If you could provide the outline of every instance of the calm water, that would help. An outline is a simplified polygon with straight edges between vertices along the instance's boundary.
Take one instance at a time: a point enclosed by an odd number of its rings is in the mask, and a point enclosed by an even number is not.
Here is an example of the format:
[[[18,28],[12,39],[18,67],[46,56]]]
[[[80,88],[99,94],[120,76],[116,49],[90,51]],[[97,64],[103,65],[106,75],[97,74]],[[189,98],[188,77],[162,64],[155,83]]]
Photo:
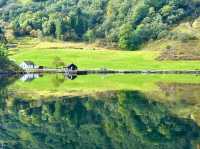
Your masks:
[[[20,77],[0,77],[0,148],[11,149],[102,149],[191,149],[200,149],[200,124],[199,120],[200,108],[200,95],[199,91],[200,87],[200,79],[189,82],[183,80],[189,76],[180,76],[177,83],[177,76],[163,77],[157,77],[152,83],[151,80],[156,77],[141,76],[92,76],[70,77],[54,75],[41,76],[37,75],[31,75]]]

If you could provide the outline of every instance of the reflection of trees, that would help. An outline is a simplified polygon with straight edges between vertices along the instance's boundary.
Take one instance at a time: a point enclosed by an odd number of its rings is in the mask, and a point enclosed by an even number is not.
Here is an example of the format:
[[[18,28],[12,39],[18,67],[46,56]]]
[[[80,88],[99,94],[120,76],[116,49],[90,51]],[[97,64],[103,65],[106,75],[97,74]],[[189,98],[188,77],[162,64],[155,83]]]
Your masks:
[[[160,142],[170,142],[177,141],[182,137],[193,139],[198,135],[198,129],[199,129],[196,124],[191,122],[190,120],[180,119],[170,114],[167,110],[165,106],[161,104],[154,101],[150,101],[146,99],[146,97],[138,93],[132,94],[134,93],[128,93],[127,95],[126,93],[126,98],[131,99],[135,99],[133,100],[124,100],[125,103],[123,103],[124,108],[131,117],[134,132],[140,133],[137,135],[139,136],[146,140],[155,142],[159,141]]]
[[[6,107],[6,102],[8,99],[8,94],[7,89],[1,89],[0,92],[0,111],[3,110],[4,111]]]
[[[60,85],[64,83],[65,79],[63,75],[56,74],[55,77],[52,78],[52,82],[55,87],[59,87]]]
[[[9,76],[9,77],[5,75],[0,75],[0,90],[5,89],[8,85],[12,83],[16,80],[17,80],[18,77],[16,76]]]
[[[14,82],[16,79],[17,81],[17,77],[12,76],[14,77],[9,76],[11,77],[9,77],[1,75],[0,76],[0,111],[3,110],[5,110],[6,106],[6,100],[8,99],[8,95],[7,86]]]
[[[11,109],[12,112],[1,116],[4,121],[3,126],[6,128],[0,129],[0,141],[2,138],[6,141],[11,139],[19,142],[14,145],[9,143],[10,147],[16,146],[22,148],[112,148],[133,148],[134,145],[137,148],[164,148],[169,149],[174,148],[192,148],[194,140],[197,140],[199,133],[199,129],[197,125],[191,121],[178,118],[169,113],[165,106],[159,103],[148,100],[144,95],[137,92],[115,92],[100,94],[95,97],[90,96],[84,97],[64,97],[52,101],[34,102],[26,101],[20,98],[16,98]]]

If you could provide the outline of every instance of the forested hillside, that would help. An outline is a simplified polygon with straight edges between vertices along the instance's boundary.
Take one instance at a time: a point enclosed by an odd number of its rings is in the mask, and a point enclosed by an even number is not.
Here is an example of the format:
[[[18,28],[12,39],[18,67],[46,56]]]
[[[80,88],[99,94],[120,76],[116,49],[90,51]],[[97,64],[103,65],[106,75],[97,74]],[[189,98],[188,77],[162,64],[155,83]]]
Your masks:
[[[200,0],[31,0],[0,0],[0,16],[1,22],[9,22],[14,31],[16,37],[29,35],[35,37],[43,38],[44,36],[66,41],[70,40],[75,41],[84,41],[93,42],[97,39],[101,39],[103,43],[118,45],[120,48],[133,50],[150,40],[160,39],[164,37],[178,38],[184,34],[174,34],[170,32],[171,28],[176,26],[183,21],[188,20],[191,22],[200,15]],[[192,36],[187,38],[196,38]]]
[[[4,31],[3,27],[0,26],[0,73],[10,72],[14,72],[20,70],[17,65],[12,62],[8,60],[7,55],[8,57],[8,52],[7,47],[6,45],[7,41],[5,37]]]

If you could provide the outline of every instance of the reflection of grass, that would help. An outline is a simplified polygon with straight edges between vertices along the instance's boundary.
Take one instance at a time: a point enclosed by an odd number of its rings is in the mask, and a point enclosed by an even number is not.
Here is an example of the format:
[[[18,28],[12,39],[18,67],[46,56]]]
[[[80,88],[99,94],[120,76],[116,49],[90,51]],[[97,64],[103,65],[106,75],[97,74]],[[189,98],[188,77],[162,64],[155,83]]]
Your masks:
[[[158,90],[158,86],[155,84],[158,82],[166,82],[189,83],[200,83],[200,77],[193,75],[117,75],[101,76],[93,75],[83,76],[79,76],[76,80],[70,81],[72,80],[63,80],[63,76],[47,75],[43,77],[35,80],[31,82],[24,82],[18,81],[10,88],[14,89],[18,91],[26,91],[29,93],[38,93],[38,95],[43,95],[47,96],[55,93],[56,95],[71,94],[69,93],[84,94],[91,93],[100,91],[117,90],[140,90],[146,92],[151,91]]]
[[[173,70],[178,69],[176,70],[191,69],[200,69],[200,61],[156,61],[155,58],[158,57],[160,52],[156,51],[150,51],[146,50],[133,52],[127,51],[102,50],[86,50],[89,49],[93,49],[90,47],[82,49],[77,49],[73,46],[68,46],[67,43],[46,42],[42,43],[35,39],[36,40],[23,40],[19,42],[18,49],[20,50],[12,50],[11,55],[12,53],[11,59],[15,59],[19,63],[25,60],[33,60],[36,64],[51,67],[56,67],[52,63],[55,57],[60,57],[62,61],[63,61],[67,64],[72,62],[78,65],[82,69],[98,69],[104,67],[111,69],[148,69]],[[81,47],[82,45],[78,45]]]
[[[19,3],[26,4],[31,2],[31,0],[17,0]]]

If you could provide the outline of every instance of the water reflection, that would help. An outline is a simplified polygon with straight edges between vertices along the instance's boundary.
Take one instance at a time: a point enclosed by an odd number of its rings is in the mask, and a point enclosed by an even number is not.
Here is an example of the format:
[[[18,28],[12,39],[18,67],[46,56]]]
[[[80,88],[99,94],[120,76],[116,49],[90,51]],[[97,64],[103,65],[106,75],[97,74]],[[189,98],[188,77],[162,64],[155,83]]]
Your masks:
[[[32,73],[28,74],[30,73],[26,74],[25,74],[21,76],[20,80],[24,82],[30,82],[41,77],[43,77],[43,74]],[[71,73],[65,73],[61,74],[63,73],[58,74],[60,73],[54,75],[57,77],[58,76],[64,76],[66,80],[73,80],[77,79],[78,76],[83,76],[88,74],[79,74],[79,75]],[[105,76],[109,74],[107,74],[98,74],[102,76],[102,75]]]
[[[75,74],[65,74],[65,77],[70,80],[75,80],[78,76]]]
[[[24,82],[33,81],[33,80],[43,76],[42,74],[25,74],[19,79]]]
[[[165,105],[151,100],[141,93],[134,91],[118,91],[116,92],[109,92],[99,93],[90,96],[58,97],[53,97],[37,101],[30,101],[21,97],[11,96],[8,101],[6,93],[1,94],[1,109],[0,120],[1,124],[0,129],[0,139],[5,148],[46,148],[54,148],[58,149],[67,148],[107,148],[111,149],[120,148],[145,148],[149,149],[154,148],[179,149],[188,148],[195,148],[199,143],[200,128],[191,120],[179,118],[169,112]]]
[[[4,89],[9,85],[13,83],[17,80],[18,80],[19,76],[7,75],[0,75],[0,89]]]
[[[30,73],[26,74],[25,74],[21,76],[20,80],[23,82],[30,82],[41,77],[43,77],[43,74],[32,73],[28,74]],[[77,76],[76,74],[62,74],[62,77],[63,75],[66,79],[70,80],[74,80],[78,77]],[[56,77],[60,75],[61,74],[56,74]]]
[[[61,96],[41,97],[42,99],[35,100],[33,101],[27,96],[11,93],[7,87],[17,79],[9,77],[0,78],[0,148],[31,149],[38,149],[42,148],[46,149],[51,148],[60,149],[69,148],[94,149],[92,148],[119,149],[139,148],[148,149],[190,149],[197,148],[200,143],[200,128],[192,119],[182,118],[172,112],[167,104],[157,101],[139,91],[126,90],[116,91],[110,91],[94,93],[90,95],[78,96]],[[52,81],[57,88],[65,81],[65,77],[58,75]],[[165,85],[162,85],[162,89],[164,89]]]

